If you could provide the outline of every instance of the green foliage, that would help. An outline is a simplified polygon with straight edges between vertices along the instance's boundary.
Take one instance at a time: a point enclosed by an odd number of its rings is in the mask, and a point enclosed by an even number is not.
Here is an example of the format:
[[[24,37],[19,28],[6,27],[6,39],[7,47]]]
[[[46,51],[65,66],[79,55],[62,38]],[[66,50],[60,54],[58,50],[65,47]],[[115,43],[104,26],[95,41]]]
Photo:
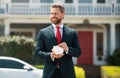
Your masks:
[[[106,60],[109,65],[115,65],[120,66],[120,48],[116,48],[118,49],[115,49],[114,53],[111,55],[107,56]]]
[[[120,66],[101,66],[101,74],[102,78],[120,78]]]
[[[0,56],[9,56],[18,58],[28,62],[31,63],[33,62],[33,55],[32,54],[34,50],[35,46],[35,44],[34,46],[35,42],[32,38],[28,38],[24,36],[1,36],[0,39]]]
[[[35,67],[39,69],[43,69],[44,67],[44,65],[34,65]]]
[[[85,72],[83,68],[76,66],[74,66],[76,77],[77,78],[85,78]]]

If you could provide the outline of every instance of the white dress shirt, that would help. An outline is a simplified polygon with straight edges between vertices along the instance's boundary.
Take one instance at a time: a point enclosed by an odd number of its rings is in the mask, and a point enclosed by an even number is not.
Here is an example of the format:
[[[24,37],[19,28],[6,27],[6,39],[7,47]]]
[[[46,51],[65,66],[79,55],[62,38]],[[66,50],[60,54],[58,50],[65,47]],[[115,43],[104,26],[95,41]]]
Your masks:
[[[59,27],[60,27],[59,30],[60,28],[61,37],[62,39],[63,31],[63,25],[62,23]],[[54,28],[54,32],[55,34],[57,30],[56,29],[56,25],[54,24],[52,24]],[[56,38],[56,33],[55,36]]]

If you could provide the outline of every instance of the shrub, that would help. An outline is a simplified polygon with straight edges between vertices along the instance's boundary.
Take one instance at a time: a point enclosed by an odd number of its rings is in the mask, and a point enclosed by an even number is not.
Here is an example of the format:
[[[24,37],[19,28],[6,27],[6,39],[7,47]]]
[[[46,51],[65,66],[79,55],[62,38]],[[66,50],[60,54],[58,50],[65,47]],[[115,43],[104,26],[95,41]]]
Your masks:
[[[34,65],[35,67],[39,69],[43,69],[44,67],[44,65]]]
[[[85,72],[83,68],[76,66],[74,66],[75,70],[76,78],[85,78]]]
[[[120,48],[116,48],[118,49],[115,49],[114,53],[111,55],[107,56],[106,60],[109,65],[118,65],[116,66],[120,65]]]
[[[31,63],[33,62],[33,57],[32,56],[34,55],[32,55],[35,45],[34,46],[35,41],[31,38],[30,38],[23,36],[1,36],[0,39],[0,55],[3,56],[9,56],[18,58],[28,62]]]
[[[120,71],[120,66],[101,66],[101,77],[104,78],[120,78],[120,73],[119,75]]]

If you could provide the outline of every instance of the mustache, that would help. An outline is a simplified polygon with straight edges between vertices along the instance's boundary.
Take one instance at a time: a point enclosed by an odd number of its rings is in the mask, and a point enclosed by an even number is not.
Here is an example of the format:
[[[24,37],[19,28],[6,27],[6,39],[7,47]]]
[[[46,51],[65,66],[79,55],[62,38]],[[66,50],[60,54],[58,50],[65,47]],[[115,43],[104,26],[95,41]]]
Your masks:
[[[54,19],[54,18],[57,19],[59,18],[56,17],[51,18]]]

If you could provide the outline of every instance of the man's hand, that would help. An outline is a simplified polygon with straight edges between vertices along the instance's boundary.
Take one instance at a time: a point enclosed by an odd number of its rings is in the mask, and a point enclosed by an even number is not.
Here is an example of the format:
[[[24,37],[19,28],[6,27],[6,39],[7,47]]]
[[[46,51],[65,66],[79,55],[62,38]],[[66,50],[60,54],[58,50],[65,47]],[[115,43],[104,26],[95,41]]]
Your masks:
[[[66,43],[67,42],[63,42],[58,45],[58,46],[63,48],[66,53],[68,51],[68,47]]]
[[[56,58],[60,58],[65,54],[56,54],[52,52],[51,55],[51,56],[54,60]]]

